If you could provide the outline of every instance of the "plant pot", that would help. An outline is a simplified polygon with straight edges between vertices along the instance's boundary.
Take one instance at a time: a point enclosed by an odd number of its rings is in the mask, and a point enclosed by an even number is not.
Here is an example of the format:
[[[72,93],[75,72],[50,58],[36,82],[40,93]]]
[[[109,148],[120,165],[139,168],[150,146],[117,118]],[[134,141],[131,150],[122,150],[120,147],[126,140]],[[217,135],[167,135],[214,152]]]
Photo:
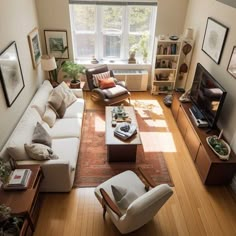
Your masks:
[[[80,81],[76,81],[78,82],[70,82],[70,88],[73,88],[71,89],[76,88],[80,88]]]

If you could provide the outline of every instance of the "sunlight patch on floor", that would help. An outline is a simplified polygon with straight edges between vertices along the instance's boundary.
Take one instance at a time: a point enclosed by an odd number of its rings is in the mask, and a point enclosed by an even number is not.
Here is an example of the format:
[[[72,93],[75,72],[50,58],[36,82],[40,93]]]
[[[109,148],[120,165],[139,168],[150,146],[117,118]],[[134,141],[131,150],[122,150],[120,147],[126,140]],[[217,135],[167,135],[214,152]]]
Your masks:
[[[162,119],[156,120],[148,119],[143,121],[150,127],[154,127],[167,128],[168,126],[166,121],[164,120],[160,120]]]
[[[176,152],[176,147],[173,138],[172,134],[169,132],[140,132],[142,143],[144,150],[144,152]]]
[[[98,117],[95,117],[95,125],[94,123],[95,127],[95,131],[98,132],[104,132],[105,130],[105,121],[102,119]]]

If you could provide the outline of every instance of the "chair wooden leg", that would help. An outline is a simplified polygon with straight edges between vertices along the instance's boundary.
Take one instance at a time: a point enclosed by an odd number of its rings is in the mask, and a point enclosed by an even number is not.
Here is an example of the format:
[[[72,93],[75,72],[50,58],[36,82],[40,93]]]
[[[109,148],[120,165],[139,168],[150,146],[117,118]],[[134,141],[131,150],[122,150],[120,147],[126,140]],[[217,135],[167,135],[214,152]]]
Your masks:
[[[103,218],[105,221],[106,208],[106,206],[104,200],[102,198],[102,202],[103,212]]]

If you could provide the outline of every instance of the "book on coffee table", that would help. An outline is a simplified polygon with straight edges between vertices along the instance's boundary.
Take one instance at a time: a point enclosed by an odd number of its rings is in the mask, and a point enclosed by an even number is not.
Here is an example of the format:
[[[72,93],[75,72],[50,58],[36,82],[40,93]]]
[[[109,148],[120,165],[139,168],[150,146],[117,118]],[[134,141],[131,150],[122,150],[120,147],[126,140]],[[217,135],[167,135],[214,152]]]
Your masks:
[[[12,171],[11,175],[10,175],[8,183],[4,185],[4,189],[9,190],[26,189],[28,185],[31,174],[31,170],[29,169],[14,169],[16,170]]]
[[[124,140],[125,140],[131,137],[135,134],[137,133],[137,129],[136,125],[131,123],[131,124],[126,122],[122,122],[124,123],[119,124],[114,131],[114,135]]]

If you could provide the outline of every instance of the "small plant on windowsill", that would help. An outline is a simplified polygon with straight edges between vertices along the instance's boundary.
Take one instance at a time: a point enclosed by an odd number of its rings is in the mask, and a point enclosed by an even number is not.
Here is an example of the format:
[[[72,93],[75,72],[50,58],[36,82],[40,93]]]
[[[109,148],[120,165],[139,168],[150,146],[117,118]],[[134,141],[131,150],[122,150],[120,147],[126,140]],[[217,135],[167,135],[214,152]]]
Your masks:
[[[70,87],[73,88],[79,88],[80,86],[80,78],[79,80],[80,75],[85,74],[85,72],[86,68],[82,65],[75,63],[71,61],[65,61],[62,65],[62,71],[66,73],[65,78],[71,78]]]

